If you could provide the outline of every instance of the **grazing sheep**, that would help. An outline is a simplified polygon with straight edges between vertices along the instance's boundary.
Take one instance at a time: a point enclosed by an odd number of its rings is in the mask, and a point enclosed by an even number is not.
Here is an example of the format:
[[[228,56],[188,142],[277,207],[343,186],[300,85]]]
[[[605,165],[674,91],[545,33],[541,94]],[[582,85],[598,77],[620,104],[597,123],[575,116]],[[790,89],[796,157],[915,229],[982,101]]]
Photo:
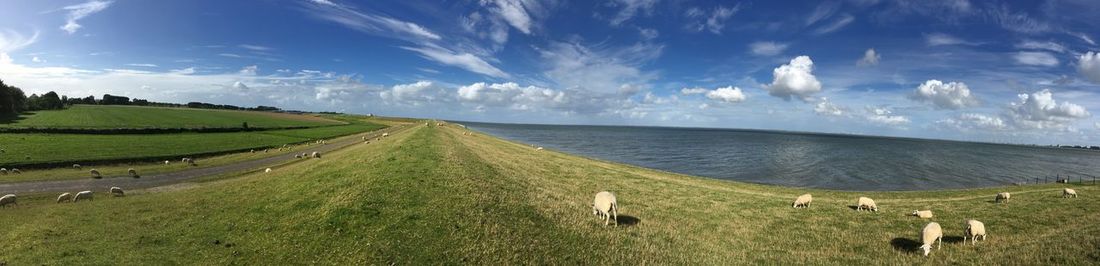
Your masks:
[[[321,154],[320,153],[315,151],[316,152],[312,152],[311,157],[314,158],[321,158]]]
[[[872,211],[877,212],[878,209],[876,204],[872,199],[865,197],[859,197],[857,203],[857,211],[859,211],[865,209]]]
[[[911,215],[926,219],[934,217],[933,216],[933,214],[931,210],[923,210],[925,211],[914,210],[914,211]]]
[[[117,187],[112,187],[110,188],[110,192],[113,196],[118,197],[126,196],[123,190],[121,188]]]
[[[537,147],[536,149],[537,151],[541,151],[545,149],[542,147]]]
[[[810,194],[805,194],[796,198],[794,202],[793,203],[793,207],[796,208],[801,207],[805,208],[809,206],[811,204],[812,200],[812,195]]]
[[[940,225],[935,222],[931,222],[923,228],[921,234],[922,244],[920,247],[924,252],[924,256],[928,256],[930,252],[932,243],[937,243],[937,249],[939,249],[942,244],[943,231]]]
[[[169,160],[165,160],[164,163],[165,165],[169,165],[170,163],[170,161]]]
[[[99,171],[95,169],[91,169],[90,172],[90,173],[92,176],[92,177],[97,179],[102,178],[102,176]]]
[[[6,175],[8,174],[8,170],[5,168],[0,168],[0,175]]]
[[[81,200],[93,200],[93,192],[91,191],[81,191],[76,194],[73,198],[72,202],[77,202]]]
[[[1063,193],[1063,198],[1067,198],[1072,196],[1073,198],[1077,198],[1077,194],[1074,189],[1066,188],[1064,188]]]
[[[268,149],[264,149],[263,151],[264,153],[268,153],[270,151]]]
[[[11,169],[11,171],[13,174],[20,174],[23,172],[20,169],[15,168]]]
[[[1009,201],[1010,197],[1011,196],[1009,192],[1001,192],[996,195],[995,202],[998,203],[1005,202],[1007,203]]]
[[[964,232],[964,245],[966,241],[969,237],[973,246],[975,244],[979,237],[984,241],[987,236],[984,224],[982,222],[975,220],[971,219],[966,221],[966,228]]]
[[[0,198],[0,207],[8,206],[9,205],[13,205],[17,204],[17,199],[15,194],[8,194]]]
[[[256,150],[252,149],[251,148],[250,153],[255,153],[255,151]]]
[[[71,193],[61,193],[57,198],[57,203],[67,202],[72,200],[73,196]]]
[[[603,191],[596,194],[592,207],[593,209],[593,214],[599,216],[605,220],[605,226],[609,224],[610,220],[614,218],[616,226],[618,225],[617,218],[617,210],[618,210],[616,197],[611,192]]]
[[[384,137],[388,137],[389,135],[389,133],[384,133],[380,136]]]
[[[134,168],[129,168],[127,171],[127,172],[130,176],[134,178],[138,178],[140,177],[137,172]]]
[[[73,163],[72,168],[79,170],[82,170],[82,166],[79,164],[74,164]]]
[[[265,171],[265,173],[269,173],[273,171],[272,170],[271,168],[266,168]]]

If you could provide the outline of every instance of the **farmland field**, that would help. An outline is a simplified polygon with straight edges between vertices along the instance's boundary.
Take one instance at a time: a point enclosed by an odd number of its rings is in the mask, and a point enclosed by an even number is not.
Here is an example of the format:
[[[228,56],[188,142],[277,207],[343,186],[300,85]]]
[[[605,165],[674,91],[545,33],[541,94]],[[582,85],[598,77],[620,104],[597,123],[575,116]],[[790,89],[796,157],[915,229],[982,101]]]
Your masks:
[[[0,123],[0,127],[21,128],[59,128],[82,129],[141,128],[239,128],[247,121],[249,127],[258,128],[309,127],[341,124],[339,122],[308,115],[300,115],[266,112],[181,108],[98,105],[75,105],[63,110],[37,111],[32,114],[23,116],[9,123]]]

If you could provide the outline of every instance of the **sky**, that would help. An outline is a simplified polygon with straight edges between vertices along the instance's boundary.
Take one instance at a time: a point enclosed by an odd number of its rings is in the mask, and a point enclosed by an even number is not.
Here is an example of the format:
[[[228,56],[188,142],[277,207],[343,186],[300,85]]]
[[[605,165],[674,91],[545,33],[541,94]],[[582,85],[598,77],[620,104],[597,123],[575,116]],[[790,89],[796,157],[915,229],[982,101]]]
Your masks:
[[[4,0],[0,9],[0,80],[34,94],[52,91],[71,96],[114,94],[163,102],[197,101],[245,106],[272,105],[287,109],[494,122],[741,128],[893,136],[1010,143],[1100,145],[1100,71],[1100,2],[1088,0],[1042,1],[899,1],[877,0],[821,1],[713,1],[649,0],[576,1],[555,0],[373,1],[328,0],[182,1],[95,0],[67,1]]]

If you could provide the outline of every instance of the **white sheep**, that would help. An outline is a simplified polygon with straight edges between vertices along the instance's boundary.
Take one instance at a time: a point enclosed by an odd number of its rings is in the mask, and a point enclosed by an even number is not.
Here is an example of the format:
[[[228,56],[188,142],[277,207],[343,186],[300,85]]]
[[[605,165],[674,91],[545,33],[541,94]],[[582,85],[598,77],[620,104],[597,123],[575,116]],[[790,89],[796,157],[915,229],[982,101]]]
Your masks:
[[[388,137],[389,135],[389,133],[384,133],[380,136],[383,137]]]
[[[271,168],[266,168],[265,171],[265,173],[269,173],[273,171],[272,170]]]
[[[96,169],[92,169],[89,171],[92,176],[92,177],[97,179],[102,178],[102,177],[101,173],[97,170]]]
[[[931,210],[924,210],[922,211],[918,210],[914,210],[914,211],[911,215],[926,219],[934,217],[933,216],[933,214]]]
[[[125,193],[121,188],[117,187],[111,187],[110,189],[110,193],[116,197],[120,197],[125,196]]]
[[[138,178],[140,177],[137,172],[134,168],[129,168],[127,171],[127,172],[130,176],[134,178]]]
[[[77,202],[81,200],[93,200],[93,192],[91,191],[81,191],[76,194],[73,198],[72,202]]]
[[[11,172],[14,174],[22,174],[22,171],[21,170],[17,168],[13,168],[12,170],[11,168]]]
[[[61,193],[57,198],[57,203],[67,202],[72,200],[73,195],[70,193]]]
[[[592,207],[593,209],[593,214],[599,216],[605,220],[605,226],[608,225],[613,218],[617,227],[618,224],[617,219],[617,210],[618,210],[616,197],[611,192],[603,191],[596,194]]]
[[[537,149],[535,150],[540,151],[544,150],[544,148],[540,146],[540,147],[535,148]]]
[[[987,236],[984,224],[982,222],[975,220],[971,219],[966,221],[966,229],[964,232],[964,245],[966,242],[967,238],[970,238],[972,245],[977,243],[975,242],[980,238],[983,242]]]
[[[807,193],[807,194],[802,195],[797,197],[793,203],[793,207],[795,208],[802,207],[804,208],[809,207],[812,201],[812,195]]]
[[[9,205],[13,205],[17,204],[17,199],[15,194],[8,194],[1,197],[0,198],[0,207],[8,206]]]
[[[250,149],[250,153],[255,153],[255,150],[254,149]]]
[[[857,203],[857,211],[859,211],[865,209],[872,211],[877,212],[878,209],[876,204],[872,199],[865,197],[859,197]]]
[[[165,165],[169,165],[170,163],[170,161],[169,160],[165,160],[164,163]]]
[[[268,149],[264,149],[263,151],[264,153],[268,153],[270,151]]]
[[[79,164],[74,164],[73,163],[72,168],[79,170],[82,170],[82,166]]]
[[[6,175],[8,174],[8,170],[5,168],[0,168],[0,175]]]
[[[183,158],[182,157],[181,162],[182,162],[186,163],[190,161],[192,159],[190,158],[185,158],[187,157]]]
[[[1011,196],[1009,192],[1003,192],[996,194],[995,202],[998,203],[1005,202],[1007,203],[1009,201],[1010,197]]]
[[[930,252],[932,243],[937,243],[937,249],[939,249],[942,244],[943,231],[940,225],[935,222],[931,222],[923,228],[921,233],[922,239],[922,244],[920,247],[924,252],[924,256],[928,256]]]
[[[311,157],[314,158],[321,158],[321,154],[320,153],[315,151],[316,152],[312,152]]]
[[[301,159],[302,158],[301,154],[295,154],[295,156],[293,156],[297,159]]]
[[[1073,198],[1077,198],[1077,194],[1075,190],[1073,189],[1068,188],[1064,188],[1063,193],[1063,198],[1067,198],[1072,196]]]

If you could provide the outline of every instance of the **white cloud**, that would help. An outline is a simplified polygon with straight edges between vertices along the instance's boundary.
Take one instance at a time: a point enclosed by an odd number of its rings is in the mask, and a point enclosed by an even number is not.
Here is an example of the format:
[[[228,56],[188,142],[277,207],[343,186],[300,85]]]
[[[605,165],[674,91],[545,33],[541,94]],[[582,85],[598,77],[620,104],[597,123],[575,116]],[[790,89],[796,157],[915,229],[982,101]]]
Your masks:
[[[782,53],[788,46],[788,44],[774,42],[764,41],[758,41],[750,44],[750,50],[752,54],[763,56],[773,56]]]
[[[1013,12],[1009,10],[1007,5],[1003,5],[998,8],[994,7],[986,10],[989,16],[994,22],[999,24],[1002,28],[1022,33],[1032,34],[1045,32],[1051,30],[1051,25],[1033,18],[1025,12]]]
[[[881,58],[881,55],[876,52],[874,48],[870,48],[866,50],[863,57],[857,61],[856,66],[873,66],[878,65]]]
[[[629,96],[631,92],[638,92],[640,85],[657,78],[656,74],[642,70],[641,66],[659,57],[663,50],[663,46],[646,43],[640,43],[625,47],[602,47],[595,49],[575,43],[552,43],[548,48],[539,50],[542,61],[548,69],[542,74],[554,82],[558,87],[568,90],[578,90],[603,96],[614,97]]]
[[[83,27],[76,22],[81,19],[82,19],[92,14],[102,11],[111,5],[112,1],[90,1],[85,3],[63,7],[63,9],[68,11],[66,22],[67,23],[59,28],[71,34]]]
[[[237,54],[227,53],[219,53],[218,56],[228,57],[235,58],[242,58],[242,56]]]
[[[706,97],[709,99],[716,100],[728,103],[736,103],[744,101],[746,97],[740,88],[731,86],[720,88],[715,90],[706,92]]]
[[[611,25],[616,26],[620,25],[624,22],[632,18],[640,12],[647,14],[651,13],[658,0],[614,0],[611,4],[622,7],[619,11],[610,21]]]
[[[36,56],[33,56],[31,60],[32,62],[37,63],[44,63],[47,61]]]
[[[155,64],[141,63],[133,63],[129,64],[125,64],[128,66],[148,67],[157,67],[159,66]]]
[[[455,66],[472,72],[499,78],[506,78],[510,76],[501,70],[478,57],[469,53],[455,52],[448,49],[433,45],[427,45],[423,47],[401,47],[401,48],[419,53],[423,58],[438,62],[447,65]]]
[[[1091,45],[1096,45],[1096,42],[1086,34],[1082,33],[1074,33],[1076,34],[1072,34],[1077,37],[1083,41],[1088,43]]]
[[[271,51],[275,49],[270,47],[258,45],[244,44],[240,44],[242,45],[238,45],[238,47],[254,51],[264,51],[262,52]]]
[[[643,39],[647,40],[651,40],[656,38],[660,36],[658,30],[649,28],[641,28],[640,27],[639,32]]]
[[[978,130],[989,131],[1005,131],[1012,128],[1002,119],[998,117],[972,113],[965,113],[956,117],[943,119],[935,122],[937,125],[951,128],[962,131]]]
[[[25,47],[36,42],[39,35],[40,34],[36,31],[29,39],[18,32],[10,30],[4,30],[0,32],[0,53],[6,53],[15,51]]]
[[[172,74],[187,75],[193,74],[196,72],[194,67],[187,67],[189,68],[169,70],[171,71],[168,72]]]
[[[781,98],[785,100],[789,100],[793,97],[805,101],[813,94],[821,91],[822,85],[812,73],[813,69],[813,61],[807,56],[798,56],[791,60],[789,64],[785,64],[773,70],[773,82],[766,87],[770,95]]]
[[[1100,53],[1092,52],[1090,51],[1084,54],[1083,54],[1078,57],[1078,61],[1077,68],[1078,72],[1091,82],[1100,84]]]
[[[866,119],[872,122],[880,124],[896,126],[904,125],[910,123],[909,118],[899,115],[894,115],[892,111],[885,107],[867,107],[868,114],[866,117]]]
[[[804,26],[809,26],[821,21],[830,17],[838,10],[840,6],[840,2],[824,2],[816,7],[812,13],[806,17]]]
[[[1097,129],[1100,129],[1100,122],[1095,122],[1094,125]]]
[[[1015,47],[1020,49],[1041,50],[1046,50],[1054,52],[1063,53],[1068,50],[1062,45],[1058,43],[1047,41],[1048,42],[1043,42],[1031,40],[1026,40],[1015,45]]]
[[[1051,54],[1046,52],[1018,52],[1013,55],[1013,57],[1018,64],[1026,65],[1041,66],[1051,67],[1056,66],[1061,62]]]
[[[925,34],[926,45],[930,46],[953,45],[978,45],[979,43],[972,42],[966,41],[956,37],[946,34],[938,33]]]
[[[854,16],[848,14],[844,14],[830,23],[822,26],[812,32],[816,35],[822,35],[834,32],[843,28],[853,22],[854,22],[855,18]]]
[[[418,106],[430,103],[445,102],[449,100],[446,90],[430,81],[417,81],[419,82],[408,84],[402,84],[396,85],[389,89],[379,93],[380,97],[388,102],[403,105],[409,105]]]
[[[525,9],[524,2],[519,0],[495,0],[491,2],[497,6],[494,8],[490,8],[491,11],[501,17],[516,29],[525,34],[531,34],[532,19]]]
[[[815,113],[824,115],[837,116],[844,116],[848,109],[833,103],[829,102],[827,98],[822,97],[820,101],[815,105],[814,109]]]
[[[242,68],[239,72],[241,75],[247,75],[252,76],[256,75],[258,70],[258,66],[254,65],[250,65],[252,66],[246,66]]]
[[[715,34],[720,34],[726,25],[726,21],[740,10],[740,4],[738,4],[733,7],[729,8],[723,6],[719,6],[712,10],[709,15],[702,9],[695,7],[688,9],[685,15],[693,20],[687,24],[686,29],[697,32],[705,30]]]
[[[233,85],[232,87],[235,89],[240,90],[247,90],[250,88],[244,84],[244,83],[240,81],[236,81]]]
[[[380,15],[361,12],[349,7],[328,1],[311,1],[306,6],[316,18],[336,23],[358,31],[383,37],[390,37],[412,41],[421,40],[440,40],[443,38],[437,34],[418,24]]]
[[[954,82],[944,83],[938,80],[928,80],[916,88],[914,92],[910,95],[910,99],[922,102],[927,102],[932,104],[938,109],[958,109],[977,106],[981,103],[971,92],[967,85],[961,82]]]
[[[566,103],[567,100],[564,92],[533,86],[522,87],[516,83],[495,83],[491,84],[478,82],[470,85],[459,87],[457,96],[460,101],[481,106],[495,106],[493,107],[505,106],[517,110],[529,110],[557,106]]]
[[[696,87],[697,88],[682,88],[681,90],[681,94],[685,95],[702,94],[706,93],[709,91],[708,89]]]
[[[1075,120],[1086,118],[1091,115],[1085,108],[1079,105],[1066,102],[1058,103],[1053,98],[1053,93],[1047,89],[1030,94],[1018,94],[1020,101],[1011,103],[1008,107],[1008,117],[1011,118],[1015,125],[1021,128],[1030,129],[1065,129]]]

